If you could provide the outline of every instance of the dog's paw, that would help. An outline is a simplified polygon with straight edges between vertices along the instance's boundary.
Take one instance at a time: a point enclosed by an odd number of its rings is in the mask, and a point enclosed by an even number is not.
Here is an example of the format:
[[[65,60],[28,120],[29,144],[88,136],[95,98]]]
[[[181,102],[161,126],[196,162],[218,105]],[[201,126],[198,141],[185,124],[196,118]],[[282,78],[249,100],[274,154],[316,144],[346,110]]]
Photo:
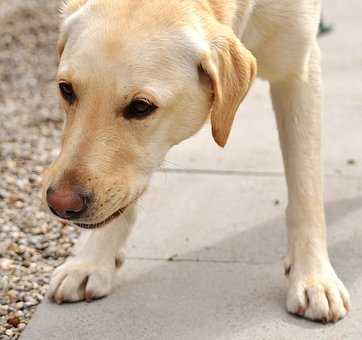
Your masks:
[[[110,294],[112,290],[117,269],[123,264],[124,257],[121,252],[113,261],[94,261],[79,257],[70,258],[62,265],[55,270],[52,276],[47,297],[59,304],[66,302],[75,302],[84,300],[88,302],[104,297]]]
[[[332,267],[318,273],[307,275],[303,274],[304,271],[299,271],[289,265],[286,271],[289,275],[289,286],[287,300],[287,310],[291,313],[316,321],[325,322],[335,322],[345,317],[349,310],[350,303],[349,294],[343,283],[336,275]]]

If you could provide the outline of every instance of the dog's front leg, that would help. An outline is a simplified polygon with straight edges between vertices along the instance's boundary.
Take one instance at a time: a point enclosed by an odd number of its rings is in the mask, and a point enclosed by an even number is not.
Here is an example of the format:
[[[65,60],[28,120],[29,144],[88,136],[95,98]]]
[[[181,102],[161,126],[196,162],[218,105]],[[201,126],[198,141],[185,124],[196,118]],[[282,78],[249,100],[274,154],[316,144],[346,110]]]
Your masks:
[[[52,277],[48,293],[49,298],[58,303],[67,302],[72,302],[84,300],[89,301],[106,296],[112,291],[117,270],[123,262],[123,256],[121,248],[124,246],[135,220],[135,207],[133,206],[127,209],[125,213],[118,218],[102,228],[93,230],[86,230],[82,231],[80,238],[74,250],[74,254],[67,259],[66,262],[55,270]]]
[[[287,301],[287,308],[289,312],[315,320],[324,321],[337,321],[345,316],[349,307],[349,297],[346,289],[335,273],[330,262],[327,249],[326,231],[323,201],[323,189],[321,157],[321,83],[319,49],[315,46],[310,58],[308,71],[306,75],[292,75],[282,82],[271,83],[271,93],[276,114],[287,179],[289,201],[287,211],[288,237],[288,256],[286,262],[286,272],[289,282]]]

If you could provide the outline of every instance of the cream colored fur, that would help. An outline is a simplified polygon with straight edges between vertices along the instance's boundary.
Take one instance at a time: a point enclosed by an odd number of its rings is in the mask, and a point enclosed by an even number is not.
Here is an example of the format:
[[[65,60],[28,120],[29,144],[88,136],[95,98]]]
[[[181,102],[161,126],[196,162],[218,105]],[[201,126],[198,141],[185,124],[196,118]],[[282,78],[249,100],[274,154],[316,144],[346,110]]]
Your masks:
[[[289,283],[287,298],[287,311],[310,319],[322,321],[337,321],[347,314],[349,306],[348,292],[333,270],[328,256],[323,201],[323,188],[321,158],[321,86],[320,55],[316,37],[320,13],[320,1],[310,0],[109,0],[71,0],[63,9],[64,20],[59,43],[60,64],[58,78],[72,83],[80,98],[75,107],[63,103],[67,116],[61,154],[46,174],[43,187],[76,179],[83,185],[89,181],[98,201],[87,219],[80,221],[85,224],[99,223],[120,207],[128,207],[124,214],[101,229],[84,231],[74,255],[55,271],[48,294],[58,302],[88,300],[104,296],[111,292],[120,249],[124,246],[134,219],[135,208],[133,203],[145,190],[152,171],[157,168],[169,149],[198,131],[210,113],[214,139],[221,147],[226,144],[237,108],[247,92],[256,74],[269,81],[272,98],[278,124],[288,186],[289,202],[287,210],[288,236],[288,255],[286,259],[286,272]],[[157,102],[159,111],[143,121],[134,122],[127,121],[116,115],[117,109],[123,107],[129,98],[140,94]]]

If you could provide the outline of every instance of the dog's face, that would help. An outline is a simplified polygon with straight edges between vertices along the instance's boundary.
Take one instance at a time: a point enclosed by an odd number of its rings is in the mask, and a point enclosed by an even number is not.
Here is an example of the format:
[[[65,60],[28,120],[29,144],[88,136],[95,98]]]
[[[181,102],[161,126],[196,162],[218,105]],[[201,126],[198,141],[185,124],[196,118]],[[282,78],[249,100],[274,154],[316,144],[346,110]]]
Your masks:
[[[128,5],[109,4],[113,1],[85,3],[75,11],[70,7],[66,9],[70,12],[64,23],[59,43],[60,62],[57,77],[62,103],[66,116],[61,152],[58,158],[44,174],[44,198],[53,212],[61,218],[73,220],[79,225],[90,228],[102,225],[121,213],[145,191],[150,175],[160,164],[171,147],[196,133],[204,123],[210,113],[215,141],[223,146],[226,142],[237,107],[247,91],[255,75],[255,62],[251,55],[229,31],[216,37],[209,33],[203,35],[193,27],[195,23],[179,8],[170,9],[168,14],[162,6],[157,10],[144,4],[135,7],[130,0]],[[174,16],[174,11],[180,11],[179,16]]]

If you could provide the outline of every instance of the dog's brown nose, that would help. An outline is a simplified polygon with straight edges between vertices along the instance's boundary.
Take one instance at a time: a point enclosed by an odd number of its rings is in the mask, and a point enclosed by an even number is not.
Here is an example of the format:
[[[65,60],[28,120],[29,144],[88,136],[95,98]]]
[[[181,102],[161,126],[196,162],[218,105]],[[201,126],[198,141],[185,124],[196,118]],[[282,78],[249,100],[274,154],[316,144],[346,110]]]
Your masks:
[[[54,214],[63,219],[72,220],[80,218],[84,214],[88,207],[89,203],[89,194],[81,193],[83,192],[76,188],[71,188],[55,190],[51,187],[47,191],[47,202],[50,209]]]

